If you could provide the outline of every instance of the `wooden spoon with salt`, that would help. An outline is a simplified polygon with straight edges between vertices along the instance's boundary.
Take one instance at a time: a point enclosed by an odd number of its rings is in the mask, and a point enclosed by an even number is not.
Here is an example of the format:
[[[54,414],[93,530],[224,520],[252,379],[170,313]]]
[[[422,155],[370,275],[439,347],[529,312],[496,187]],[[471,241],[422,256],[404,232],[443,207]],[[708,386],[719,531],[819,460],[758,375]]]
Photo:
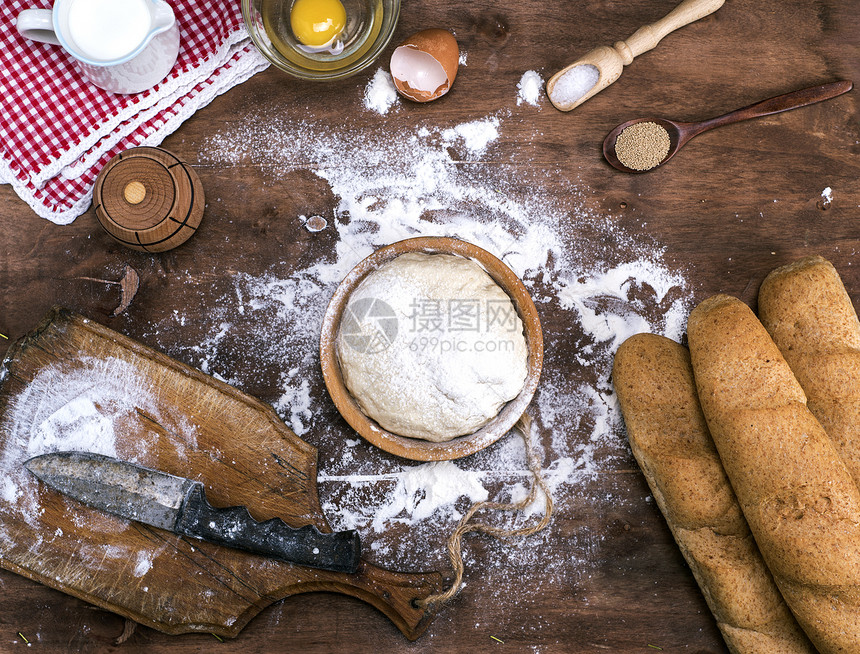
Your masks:
[[[603,153],[609,164],[622,172],[637,173],[646,172],[666,163],[670,159],[691,139],[701,133],[718,127],[750,119],[778,113],[824,101],[846,93],[853,88],[853,82],[846,80],[806,88],[770,98],[720,116],[697,122],[681,122],[660,118],[641,118],[627,121],[617,126],[608,134],[603,143]],[[616,147],[619,135],[634,124],[651,123],[666,131],[669,143],[667,153],[658,161],[640,168],[629,167],[619,159]],[[621,156],[630,165],[630,158]]]
[[[611,47],[601,45],[552,76],[547,83],[547,94],[552,104],[561,111],[570,111],[613,83],[619,78],[625,66],[630,64],[635,57],[654,48],[668,34],[690,23],[716,12],[726,0],[684,0],[665,17],[651,24],[643,26],[626,40],[617,42]]]

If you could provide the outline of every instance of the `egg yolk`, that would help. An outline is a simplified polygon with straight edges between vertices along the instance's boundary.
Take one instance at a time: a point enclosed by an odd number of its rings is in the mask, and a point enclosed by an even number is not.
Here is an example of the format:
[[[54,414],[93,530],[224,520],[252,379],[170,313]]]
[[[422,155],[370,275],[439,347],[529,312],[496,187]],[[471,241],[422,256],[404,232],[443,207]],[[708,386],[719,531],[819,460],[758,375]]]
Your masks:
[[[292,7],[290,15],[291,27],[295,36],[299,42],[310,47],[322,47],[328,45],[338,37],[346,25],[346,11],[340,0],[296,0]]]

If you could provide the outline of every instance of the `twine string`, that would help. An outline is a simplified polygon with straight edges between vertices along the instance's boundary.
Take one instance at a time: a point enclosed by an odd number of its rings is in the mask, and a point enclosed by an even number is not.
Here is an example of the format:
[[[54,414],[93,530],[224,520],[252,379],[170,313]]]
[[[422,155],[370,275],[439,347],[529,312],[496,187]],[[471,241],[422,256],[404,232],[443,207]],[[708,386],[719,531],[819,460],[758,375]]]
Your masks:
[[[465,534],[472,532],[480,532],[504,540],[515,537],[528,536],[539,532],[549,524],[553,510],[553,500],[541,473],[541,466],[533,449],[531,436],[532,418],[524,413],[515,427],[522,437],[525,444],[526,463],[533,477],[533,481],[528,495],[519,502],[505,503],[486,500],[473,504],[463,516],[448,541],[447,548],[450,562],[454,572],[454,580],[450,588],[438,594],[414,601],[416,605],[423,608],[436,603],[442,604],[448,602],[459,592],[465,568],[462,557],[462,539]],[[506,529],[480,522],[472,522],[472,517],[480,510],[521,511],[533,503],[537,497],[538,488],[542,491],[545,499],[545,507],[543,517],[536,524],[515,529]]]

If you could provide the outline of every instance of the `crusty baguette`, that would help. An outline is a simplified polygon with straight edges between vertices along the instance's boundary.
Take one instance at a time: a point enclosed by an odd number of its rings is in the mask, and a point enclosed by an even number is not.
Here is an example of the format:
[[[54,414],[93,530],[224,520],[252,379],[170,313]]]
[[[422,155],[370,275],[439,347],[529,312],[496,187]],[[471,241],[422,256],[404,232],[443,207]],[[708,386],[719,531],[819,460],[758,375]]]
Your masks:
[[[823,653],[860,653],[860,492],[828,436],[806,406],[805,395],[767,331],[743,301],[720,294],[701,303],[689,316],[688,333],[692,364],[701,406],[725,469],[758,546],[786,602],[816,647]]]
[[[774,270],[762,283],[759,293],[759,316],[797,378],[807,397],[807,406],[823,426],[843,458],[856,483],[860,486],[860,324],[850,298],[836,270],[831,263],[819,256],[812,256]]]
[[[687,349],[667,338],[651,334],[639,334],[628,339],[620,346],[614,360],[613,382],[623,414],[632,451],[643,472],[657,503],[713,614],[729,648],[735,654],[814,654],[814,649],[788,609],[759,553],[721,464],[700,408]]]

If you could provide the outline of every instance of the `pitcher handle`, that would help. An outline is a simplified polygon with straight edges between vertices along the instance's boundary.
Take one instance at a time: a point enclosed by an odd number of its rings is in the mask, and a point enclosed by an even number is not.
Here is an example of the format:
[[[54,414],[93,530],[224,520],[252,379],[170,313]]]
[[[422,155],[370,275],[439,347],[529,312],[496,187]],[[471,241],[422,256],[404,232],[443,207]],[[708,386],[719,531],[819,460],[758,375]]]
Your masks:
[[[18,33],[30,40],[56,45],[61,45],[53,29],[52,9],[28,9],[21,11],[18,15],[16,25]]]
[[[174,11],[170,5],[162,0],[156,0],[153,3],[152,18],[152,28],[151,35],[159,34],[166,31],[172,27],[176,21]]]

